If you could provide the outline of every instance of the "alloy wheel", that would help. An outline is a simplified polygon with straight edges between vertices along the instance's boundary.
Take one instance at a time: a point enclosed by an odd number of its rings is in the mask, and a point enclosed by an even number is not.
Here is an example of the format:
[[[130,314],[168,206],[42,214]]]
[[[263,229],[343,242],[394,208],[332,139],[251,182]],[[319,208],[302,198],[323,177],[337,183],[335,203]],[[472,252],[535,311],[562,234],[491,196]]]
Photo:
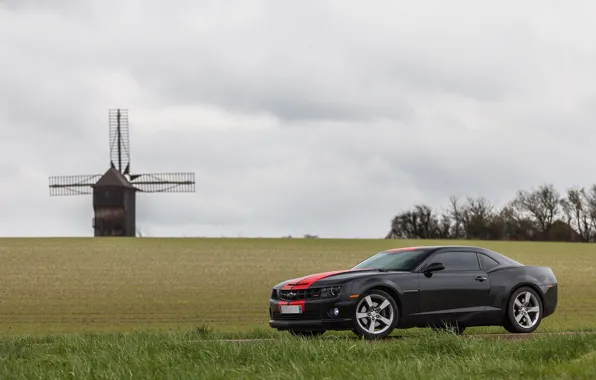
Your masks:
[[[535,295],[528,291],[525,291],[520,293],[516,296],[512,306],[514,319],[519,326],[525,329],[530,329],[538,322],[540,315],[540,304]]]
[[[376,292],[367,295],[361,299],[356,308],[356,318],[359,328],[372,336],[384,334],[388,329],[392,329],[395,316],[395,312],[388,298]]]

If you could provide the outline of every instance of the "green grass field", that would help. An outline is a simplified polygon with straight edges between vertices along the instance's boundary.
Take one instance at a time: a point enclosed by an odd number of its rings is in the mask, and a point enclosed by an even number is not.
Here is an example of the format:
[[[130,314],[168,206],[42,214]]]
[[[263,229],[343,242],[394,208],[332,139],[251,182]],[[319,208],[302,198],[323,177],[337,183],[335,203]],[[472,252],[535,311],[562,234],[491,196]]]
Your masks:
[[[528,340],[500,341],[490,339],[466,338],[444,334],[431,334],[418,337],[371,343],[345,338],[304,340],[287,336],[273,341],[237,342],[225,342],[209,340],[201,334],[185,333],[135,333],[115,335],[83,335],[42,338],[7,338],[0,341],[0,379],[62,378],[91,379],[106,378],[129,379],[165,378],[170,379],[227,379],[231,378],[254,379],[364,379],[368,378],[447,379],[593,379],[596,371],[596,335],[542,337]]]
[[[420,329],[396,331],[392,335],[405,338],[372,344],[355,340],[351,332],[333,333],[323,339],[303,341],[268,328],[268,297],[272,286],[285,279],[321,271],[348,268],[375,252],[396,246],[443,244],[481,245],[501,252],[525,264],[551,266],[559,281],[559,306],[554,315],[544,320],[537,332],[596,330],[596,244],[486,242],[295,239],[0,239],[0,378],[49,376],[66,377],[71,369],[78,378],[99,376],[140,377],[151,367],[159,377],[200,376],[219,378],[249,375],[261,377],[335,378],[377,376],[398,372],[414,378],[450,378],[456,373],[460,379],[485,374],[492,378],[538,378],[543,375],[573,373],[587,378],[586,365],[596,368],[596,335],[574,337],[558,336],[525,341],[499,341],[480,338],[441,336]],[[266,343],[234,343],[205,340],[216,337],[265,337],[276,339]],[[469,328],[465,336],[483,332],[505,332],[500,328]],[[537,360],[530,365],[522,357],[529,356]],[[482,361],[491,357],[499,359],[485,365]]]
[[[0,326],[3,332],[23,333],[128,331],[132,329],[186,329],[203,324],[225,331],[236,331],[268,326],[267,305],[271,287],[282,280],[320,271],[348,268],[375,252],[399,245],[418,245],[420,241],[296,239],[146,239],[0,239]],[[483,242],[439,242],[427,241],[422,244],[458,244],[482,245],[501,252],[528,265],[544,265],[552,267],[559,281],[560,303],[556,313],[544,321],[539,331],[596,329],[596,245],[585,244]]]

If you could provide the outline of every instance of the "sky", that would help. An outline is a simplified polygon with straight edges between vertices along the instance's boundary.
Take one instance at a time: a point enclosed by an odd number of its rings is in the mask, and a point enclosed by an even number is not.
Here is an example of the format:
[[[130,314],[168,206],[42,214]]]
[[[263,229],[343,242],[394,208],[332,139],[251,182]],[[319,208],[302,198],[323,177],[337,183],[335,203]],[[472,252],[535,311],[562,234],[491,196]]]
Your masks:
[[[590,1],[416,1],[217,1],[89,0],[0,0],[0,174],[0,236],[93,236],[91,196],[49,197],[48,176],[104,173],[109,168],[108,109],[125,107],[129,112],[132,173],[195,172],[196,193],[138,194],[137,227],[144,236],[276,237],[309,233],[331,238],[382,238],[388,231],[393,216],[417,203],[427,203],[442,212],[450,196],[484,196],[499,206],[513,197],[516,191],[552,182],[559,190],[596,183],[593,161],[596,138],[596,2]]]

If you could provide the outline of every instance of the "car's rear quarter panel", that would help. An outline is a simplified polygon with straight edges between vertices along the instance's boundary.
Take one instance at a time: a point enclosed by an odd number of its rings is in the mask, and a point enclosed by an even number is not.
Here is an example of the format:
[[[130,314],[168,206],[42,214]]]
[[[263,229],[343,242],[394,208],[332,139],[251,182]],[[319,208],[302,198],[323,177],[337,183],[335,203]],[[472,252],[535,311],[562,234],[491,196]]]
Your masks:
[[[543,318],[553,313],[557,304],[558,287],[556,278],[552,270],[548,267],[532,266],[519,266],[500,269],[488,273],[491,283],[491,292],[489,305],[497,309],[505,310],[509,297],[514,290],[521,286],[531,286],[540,293],[544,306]]]

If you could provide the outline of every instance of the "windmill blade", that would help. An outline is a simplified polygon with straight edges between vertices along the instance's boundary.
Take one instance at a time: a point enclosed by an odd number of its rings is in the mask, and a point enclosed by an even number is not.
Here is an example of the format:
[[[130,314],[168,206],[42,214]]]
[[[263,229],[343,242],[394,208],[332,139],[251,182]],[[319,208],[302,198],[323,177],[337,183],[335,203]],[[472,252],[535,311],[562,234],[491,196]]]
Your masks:
[[[130,169],[130,144],[129,133],[128,110],[124,109],[109,109],[109,127],[110,159],[111,165],[117,169],[122,173],[128,173]]]
[[[195,192],[195,173],[157,173],[153,174],[139,174],[131,176],[131,184],[140,191],[153,193],[157,192],[182,193]]]
[[[82,195],[91,194],[93,190],[92,187],[102,176],[101,174],[96,174],[94,175],[85,175],[63,176],[55,176],[49,177],[49,182],[50,196]]]

